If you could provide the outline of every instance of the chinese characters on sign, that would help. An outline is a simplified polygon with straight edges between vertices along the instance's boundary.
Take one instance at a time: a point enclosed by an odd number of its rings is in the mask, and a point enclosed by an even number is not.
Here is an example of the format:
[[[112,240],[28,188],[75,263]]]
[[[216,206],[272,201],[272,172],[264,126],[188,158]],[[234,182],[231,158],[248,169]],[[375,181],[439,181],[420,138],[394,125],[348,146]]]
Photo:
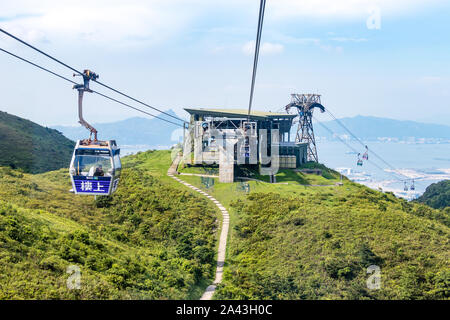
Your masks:
[[[90,193],[107,194],[109,190],[110,181],[102,180],[75,180],[75,184],[77,192],[80,193]]]

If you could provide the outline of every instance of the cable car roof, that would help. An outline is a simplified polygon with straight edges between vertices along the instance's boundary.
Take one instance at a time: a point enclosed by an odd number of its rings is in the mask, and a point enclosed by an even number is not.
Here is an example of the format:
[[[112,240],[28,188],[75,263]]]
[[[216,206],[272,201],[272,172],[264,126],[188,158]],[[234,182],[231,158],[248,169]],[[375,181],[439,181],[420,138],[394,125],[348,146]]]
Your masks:
[[[115,140],[103,141],[97,140],[99,141],[94,141],[87,139],[83,140],[79,140],[77,144],[77,148],[86,148],[105,149],[113,149],[117,148],[117,144],[116,144]]]
[[[242,109],[212,109],[196,108],[198,109],[192,108],[185,108],[184,110],[191,114],[195,114],[203,116],[222,117],[230,117],[228,118],[237,117],[241,117],[245,118],[248,114],[248,110]],[[265,121],[276,118],[292,119],[296,117],[296,115],[284,113],[280,113],[260,111],[252,110],[250,114],[250,119],[257,120],[261,120]]]

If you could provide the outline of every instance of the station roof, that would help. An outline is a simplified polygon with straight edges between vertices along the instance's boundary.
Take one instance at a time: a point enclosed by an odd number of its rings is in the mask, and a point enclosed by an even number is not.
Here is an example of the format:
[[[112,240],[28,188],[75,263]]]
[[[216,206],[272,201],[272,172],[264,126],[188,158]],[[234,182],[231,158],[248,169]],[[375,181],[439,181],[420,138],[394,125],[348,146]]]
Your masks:
[[[226,109],[192,108],[185,108],[184,110],[191,114],[196,114],[202,116],[222,117],[237,118],[245,118],[248,114],[248,110],[244,109]],[[287,120],[292,119],[296,117],[296,115],[289,114],[283,113],[278,113],[262,111],[253,110],[250,114],[250,118],[257,120],[269,120],[279,118],[284,118]]]

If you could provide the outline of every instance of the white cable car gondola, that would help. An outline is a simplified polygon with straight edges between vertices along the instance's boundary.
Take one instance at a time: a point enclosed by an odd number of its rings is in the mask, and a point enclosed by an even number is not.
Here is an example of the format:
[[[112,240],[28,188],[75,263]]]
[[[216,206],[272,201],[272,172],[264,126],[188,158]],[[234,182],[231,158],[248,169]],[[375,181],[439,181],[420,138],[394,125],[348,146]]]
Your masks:
[[[70,173],[72,185],[72,190],[75,194],[96,195],[110,195],[115,192],[118,186],[121,171],[120,150],[117,146],[115,140],[103,141],[97,140],[97,130],[85,121],[82,114],[82,105],[83,95],[85,91],[90,92],[89,85],[89,80],[95,80],[99,76],[88,70],[84,70],[83,79],[85,84],[73,86],[78,92],[79,122],[90,131],[90,139],[78,140],[74,150],[70,166]]]
[[[86,139],[77,142],[73,155],[70,167],[70,172],[74,194],[99,195],[109,195],[116,191],[118,185],[121,169],[120,154],[120,150],[117,146],[115,140],[105,141],[90,141]]]

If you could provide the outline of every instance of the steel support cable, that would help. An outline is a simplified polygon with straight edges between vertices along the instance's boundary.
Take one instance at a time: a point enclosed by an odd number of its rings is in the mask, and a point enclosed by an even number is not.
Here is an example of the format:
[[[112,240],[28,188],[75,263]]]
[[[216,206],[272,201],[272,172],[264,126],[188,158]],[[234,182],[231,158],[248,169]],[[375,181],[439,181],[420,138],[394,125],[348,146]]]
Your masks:
[[[76,69],[72,67],[52,56],[37,48],[25,41],[15,36],[1,28],[0,27],[0,32],[1,32],[25,45],[42,54],[56,62],[77,73],[80,75],[83,75],[83,73]],[[166,115],[179,121],[181,121],[185,124],[187,123],[186,121],[170,114],[157,108],[151,106],[119,91],[109,86],[98,81],[94,80],[97,83],[113,91],[126,97],[147,107]]]
[[[78,84],[78,83],[70,79],[60,75],[50,70],[30,61],[17,55],[6,50],[2,48],[0,48],[0,52],[1,51],[9,55],[29,64],[34,66],[35,67],[47,72],[57,77],[69,82],[73,84]],[[151,116],[160,120],[173,124],[177,126],[184,127],[184,125],[179,124],[152,114],[137,108],[113,98],[110,97],[99,92],[92,90],[91,89],[92,92],[97,94],[108,99],[123,105],[138,111]]]
[[[352,132],[338,119],[328,110],[328,107],[326,110],[335,121],[341,126],[356,140],[364,147],[367,145],[363,142]],[[373,151],[371,149],[371,153],[374,155],[395,171],[397,171],[395,168],[379,156]]]
[[[328,110],[328,107],[326,110],[331,117],[340,125],[356,140],[364,147],[366,147],[366,144],[365,144],[354,134],[338,119]],[[411,180],[411,179],[400,172],[393,166],[386,161],[380,156],[372,150],[371,149],[371,154],[372,154],[378,158],[378,159],[384,163],[399,175],[405,178],[407,178],[403,180]]]
[[[188,124],[188,122],[182,119],[172,115],[168,113],[139,100],[132,97],[126,94],[107,85],[97,80],[93,80],[93,81],[102,86],[119,94],[147,107],[157,111],[161,113],[177,120],[183,122],[183,124]]]
[[[0,32],[1,32],[10,37],[18,41],[27,46],[40,53],[51,59],[60,64],[81,75],[83,74],[83,73],[68,65],[50,55],[37,48],[23,40],[11,34],[4,30],[5,29],[0,28]]]
[[[158,119],[175,125],[184,128],[185,126],[181,124],[173,122],[169,120],[162,118],[159,117],[147,112],[132,106],[128,104],[113,98],[101,93],[94,90],[92,90],[92,92],[103,97],[115,102],[123,105],[151,116]]]
[[[23,61],[36,67],[42,70],[52,74],[62,79],[72,83],[73,84],[78,84],[78,83],[70,79],[60,75],[50,70],[36,64],[26,59],[12,53],[2,48],[0,48],[0,52],[1,51],[11,56]]]
[[[335,133],[321,122],[315,117],[313,115],[313,117],[317,122],[320,125],[324,128],[330,133],[334,136],[336,136],[338,139],[339,140],[355,153],[359,153],[358,151],[342,139],[340,138],[338,134]],[[368,161],[373,165],[379,169],[380,171],[385,172],[385,170],[379,166],[374,162],[369,160],[366,161]],[[388,172],[394,179],[400,182],[404,182],[404,180],[400,179],[390,172]]]
[[[254,89],[256,77],[257,67],[259,55],[260,43],[264,18],[265,6],[266,1],[265,0],[261,0],[260,4],[259,15],[257,33],[255,45],[255,50],[253,68],[251,87],[249,100],[248,115],[248,121],[249,121],[251,110],[253,99]]]

